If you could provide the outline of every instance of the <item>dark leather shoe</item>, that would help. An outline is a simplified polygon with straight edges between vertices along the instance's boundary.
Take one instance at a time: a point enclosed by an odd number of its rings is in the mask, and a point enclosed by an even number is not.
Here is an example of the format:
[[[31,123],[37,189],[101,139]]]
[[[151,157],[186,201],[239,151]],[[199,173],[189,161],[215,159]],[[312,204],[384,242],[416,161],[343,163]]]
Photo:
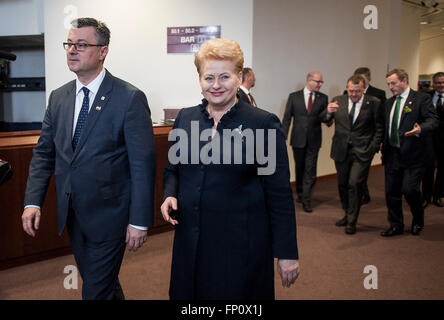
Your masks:
[[[356,233],[356,226],[354,225],[347,225],[345,229],[345,233],[351,235]]]
[[[430,203],[430,201],[424,200],[423,199],[422,206],[424,210]]]
[[[440,207],[444,207],[444,203],[443,205],[441,198],[437,198],[439,199],[435,199],[433,202],[434,205]]]
[[[339,227],[346,226],[347,224],[347,218],[345,215],[344,217],[336,222],[335,225]]]
[[[381,236],[388,237],[394,236],[396,235],[400,235],[404,233],[403,228],[395,227],[390,227],[390,228],[382,232],[381,231]]]
[[[414,226],[413,224],[411,231],[412,235],[419,235],[423,228],[424,227],[419,226],[421,225],[416,224]]]
[[[307,201],[308,202],[304,202],[303,205],[303,210],[306,212],[311,213],[313,211],[311,205],[311,203]]]

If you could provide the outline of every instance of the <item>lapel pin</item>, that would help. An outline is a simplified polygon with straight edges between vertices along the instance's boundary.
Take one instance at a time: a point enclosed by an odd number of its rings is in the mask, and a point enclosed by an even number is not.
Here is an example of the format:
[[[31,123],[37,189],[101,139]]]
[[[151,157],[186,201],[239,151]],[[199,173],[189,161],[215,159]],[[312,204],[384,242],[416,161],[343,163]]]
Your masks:
[[[243,125],[242,124],[240,125],[236,128],[235,127],[234,131],[237,132],[242,135],[242,129]]]
[[[96,106],[96,108],[94,108],[98,111],[100,111],[102,107],[100,106]]]
[[[103,102],[105,100],[105,96],[102,96],[101,99]]]

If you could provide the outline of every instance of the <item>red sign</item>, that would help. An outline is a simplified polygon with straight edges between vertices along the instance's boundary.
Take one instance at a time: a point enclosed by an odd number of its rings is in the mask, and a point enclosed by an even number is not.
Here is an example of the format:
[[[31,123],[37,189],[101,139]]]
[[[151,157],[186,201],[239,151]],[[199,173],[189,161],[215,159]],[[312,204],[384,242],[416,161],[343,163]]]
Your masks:
[[[211,39],[216,38],[220,38],[221,34],[221,26],[195,26],[191,27],[167,27],[167,53],[194,53],[198,51],[203,43]]]

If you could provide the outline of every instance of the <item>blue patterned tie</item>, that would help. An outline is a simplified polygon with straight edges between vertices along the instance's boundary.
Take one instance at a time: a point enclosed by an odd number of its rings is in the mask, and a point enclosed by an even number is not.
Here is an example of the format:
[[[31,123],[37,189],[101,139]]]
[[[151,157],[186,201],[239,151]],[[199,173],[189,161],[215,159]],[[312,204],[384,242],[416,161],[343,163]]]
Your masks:
[[[81,109],[78,118],[72,142],[74,152],[76,148],[81,136],[82,130],[86,122],[88,116],[89,108],[89,89],[85,87],[82,88],[82,89],[84,93],[84,97]]]

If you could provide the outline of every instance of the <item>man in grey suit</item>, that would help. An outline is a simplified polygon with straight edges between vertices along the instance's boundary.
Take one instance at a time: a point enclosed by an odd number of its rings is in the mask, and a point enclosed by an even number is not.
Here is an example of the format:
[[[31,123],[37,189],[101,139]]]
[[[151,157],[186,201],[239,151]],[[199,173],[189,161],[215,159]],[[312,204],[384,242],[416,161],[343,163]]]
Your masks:
[[[105,24],[91,18],[81,18],[73,21],[65,46],[68,68],[77,75],[76,79],[53,91],[50,96],[42,127],[41,135],[35,148],[30,166],[24,203],[25,209],[22,216],[23,228],[29,235],[34,236],[39,227],[42,206],[51,175],[55,173],[58,215],[58,229],[59,235],[67,227],[74,256],[83,281],[82,294],[83,299],[123,299],[124,295],[118,280],[118,276],[126,244],[129,250],[137,250],[147,239],[147,227],[153,224],[153,211],[155,158],[153,133],[149,107],[145,94],[130,84],[111,75],[103,66],[108,50],[110,32]]]
[[[335,162],[337,171],[338,187],[341,203],[346,215],[335,224],[338,226],[345,226],[346,234],[355,234],[358,217],[360,209],[364,183],[374,155],[380,148],[384,133],[384,109],[379,99],[364,94],[364,79],[359,75],[354,75],[347,80],[348,95],[336,96],[323,113],[326,121],[335,121],[335,131],[331,151],[331,157]]]
[[[317,172],[317,162],[319,150],[322,142],[322,134],[320,114],[326,109],[328,102],[328,96],[320,92],[323,82],[322,74],[316,71],[308,73],[306,80],[306,85],[304,89],[291,93],[288,98],[283,120],[283,129],[287,138],[292,118],[293,120],[293,126],[290,143],[293,148],[296,176],[296,189],[298,197],[298,202],[302,202],[304,211],[308,212],[312,212],[311,199],[316,180]]]

